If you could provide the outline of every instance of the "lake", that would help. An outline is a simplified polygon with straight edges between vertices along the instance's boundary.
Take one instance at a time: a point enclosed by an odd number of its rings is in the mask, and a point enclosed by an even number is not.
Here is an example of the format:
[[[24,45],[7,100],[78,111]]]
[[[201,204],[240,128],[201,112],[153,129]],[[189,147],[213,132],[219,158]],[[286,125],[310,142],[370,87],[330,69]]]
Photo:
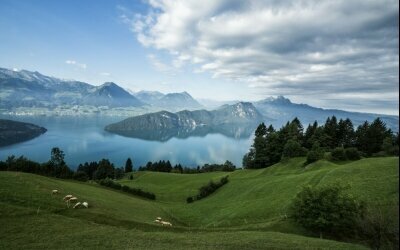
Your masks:
[[[81,116],[10,116],[2,115],[0,118],[32,123],[44,127],[48,130],[45,134],[28,141],[0,148],[0,160],[5,160],[9,155],[24,156],[35,161],[42,162],[48,161],[50,157],[50,152],[53,147],[58,147],[64,151],[67,164],[74,169],[81,163],[93,161],[98,161],[103,158],[107,158],[117,166],[124,166],[126,160],[129,156],[133,161],[135,168],[145,164],[149,161],[169,160],[173,164],[180,163],[185,166],[194,167],[208,163],[222,163],[228,160],[234,163],[237,167],[241,167],[243,155],[248,151],[252,141],[252,134],[255,128],[235,128],[233,133],[230,129],[228,133],[210,132],[190,135],[186,135],[185,138],[172,136],[167,140],[150,140],[126,137],[104,131],[105,125],[122,120],[126,117],[98,116],[87,117]]]

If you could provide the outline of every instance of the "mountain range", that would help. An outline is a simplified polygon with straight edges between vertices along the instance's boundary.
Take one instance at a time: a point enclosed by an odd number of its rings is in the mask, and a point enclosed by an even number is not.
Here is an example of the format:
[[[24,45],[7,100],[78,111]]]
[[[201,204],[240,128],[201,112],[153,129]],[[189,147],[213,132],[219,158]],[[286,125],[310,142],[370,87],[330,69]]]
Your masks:
[[[140,107],[146,110],[164,110],[174,112],[184,110],[199,110],[198,113],[204,113],[204,108],[210,108],[214,109],[218,106],[225,103],[233,104],[233,102],[227,102],[213,101],[209,99],[204,99],[200,102],[196,100],[187,92],[163,94],[157,91],[141,91],[132,93],[111,82],[96,86],[83,82],[71,80],[65,80],[53,77],[46,76],[38,72],[34,72],[26,70],[17,71],[3,68],[0,68],[0,109],[7,110],[11,110],[18,107],[39,107],[54,108],[63,105],[77,105],[102,106],[110,108],[119,107],[131,107],[135,108]],[[349,118],[353,121],[354,125],[358,125],[366,121],[371,121],[379,117],[386,123],[388,127],[395,131],[399,130],[399,116],[352,112],[334,109],[324,109],[310,106],[306,104],[297,104],[282,96],[277,97],[269,97],[261,101],[253,102],[255,108],[264,118],[266,122],[272,124],[278,128],[288,121],[298,117],[303,124],[306,125],[315,121],[322,123],[330,116],[334,115],[338,118]]]
[[[0,108],[7,109],[18,107],[45,107],[52,108],[61,105],[83,105],[117,107],[140,107],[148,105],[156,107],[164,107],[170,110],[197,109],[203,107],[197,101],[186,92],[178,93],[170,93],[165,95],[159,92],[153,95],[149,92],[138,93],[137,96],[133,95],[113,82],[107,82],[99,86],[94,86],[90,84],[78,81],[70,80],[65,80],[53,77],[46,76],[38,72],[23,70],[18,71],[0,68]]]

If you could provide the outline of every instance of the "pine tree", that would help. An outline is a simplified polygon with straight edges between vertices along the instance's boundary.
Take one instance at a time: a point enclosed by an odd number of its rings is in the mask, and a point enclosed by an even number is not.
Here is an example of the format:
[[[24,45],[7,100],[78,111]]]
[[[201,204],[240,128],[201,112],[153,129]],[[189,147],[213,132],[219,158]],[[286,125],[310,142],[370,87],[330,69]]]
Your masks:
[[[128,173],[133,171],[133,164],[131,158],[128,158],[125,165],[125,173]]]

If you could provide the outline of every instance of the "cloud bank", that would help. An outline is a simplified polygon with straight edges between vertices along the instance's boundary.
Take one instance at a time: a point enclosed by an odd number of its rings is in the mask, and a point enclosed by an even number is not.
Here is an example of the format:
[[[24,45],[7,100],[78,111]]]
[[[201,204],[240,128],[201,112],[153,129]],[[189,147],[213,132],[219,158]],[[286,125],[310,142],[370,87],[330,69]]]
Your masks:
[[[87,65],[83,63],[80,63],[74,60],[66,60],[65,63],[71,65],[75,66],[84,70],[87,68]]]
[[[199,1],[195,0],[148,0],[149,10],[146,14],[134,14],[124,13],[122,17],[136,35],[138,40],[143,46],[168,51],[174,59],[171,65],[184,65],[191,62],[201,72],[210,72],[212,76],[242,82],[261,95],[281,94],[295,96],[313,96],[327,100],[359,100],[365,103],[381,98],[398,105],[399,59],[398,43],[399,39],[398,26],[398,1],[392,0],[373,1],[367,0],[345,0],[325,1],[307,0],[303,1],[227,0]]]

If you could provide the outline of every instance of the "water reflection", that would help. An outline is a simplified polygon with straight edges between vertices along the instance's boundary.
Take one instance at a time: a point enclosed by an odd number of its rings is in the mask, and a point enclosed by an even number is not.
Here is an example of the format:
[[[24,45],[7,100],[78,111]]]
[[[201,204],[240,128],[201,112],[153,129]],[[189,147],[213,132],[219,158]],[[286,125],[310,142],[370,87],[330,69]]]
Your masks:
[[[225,124],[217,126],[199,126],[192,128],[160,129],[162,130],[147,130],[125,131],[113,132],[122,136],[140,139],[144,140],[153,141],[165,142],[173,138],[185,139],[191,137],[204,137],[209,134],[220,134],[230,138],[239,139],[246,139],[250,137],[254,131],[257,126],[257,123],[248,123],[244,124]]]

